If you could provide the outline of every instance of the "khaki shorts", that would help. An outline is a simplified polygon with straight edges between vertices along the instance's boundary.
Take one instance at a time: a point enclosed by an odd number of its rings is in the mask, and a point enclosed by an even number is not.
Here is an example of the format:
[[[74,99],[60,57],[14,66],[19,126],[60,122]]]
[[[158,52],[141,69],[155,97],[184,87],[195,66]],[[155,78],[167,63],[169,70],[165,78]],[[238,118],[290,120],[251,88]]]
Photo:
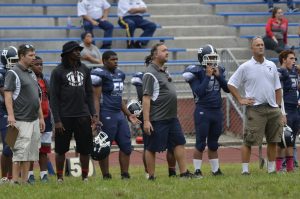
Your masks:
[[[244,144],[248,146],[261,145],[263,140],[263,136],[265,135],[267,143],[275,143],[280,142],[282,133],[283,132],[282,115],[280,108],[275,108],[268,105],[259,105],[257,106],[250,106],[246,108],[246,119],[245,117],[246,122],[244,134]]]
[[[40,137],[39,119],[36,120],[32,122],[16,121],[16,126],[19,130],[19,134],[16,141],[14,148],[12,149],[13,155],[13,162],[18,161],[35,161],[39,160]]]

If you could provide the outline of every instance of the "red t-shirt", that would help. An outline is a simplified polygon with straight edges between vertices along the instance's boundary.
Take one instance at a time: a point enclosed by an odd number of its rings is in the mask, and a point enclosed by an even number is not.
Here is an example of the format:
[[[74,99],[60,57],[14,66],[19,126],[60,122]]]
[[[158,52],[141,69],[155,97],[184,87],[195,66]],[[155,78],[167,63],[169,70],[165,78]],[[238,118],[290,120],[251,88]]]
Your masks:
[[[42,110],[44,118],[46,118],[49,114],[49,102],[47,88],[45,80],[41,79],[38,79],[38,83],[40,87],[42,93],[41,98],[41,102]]]

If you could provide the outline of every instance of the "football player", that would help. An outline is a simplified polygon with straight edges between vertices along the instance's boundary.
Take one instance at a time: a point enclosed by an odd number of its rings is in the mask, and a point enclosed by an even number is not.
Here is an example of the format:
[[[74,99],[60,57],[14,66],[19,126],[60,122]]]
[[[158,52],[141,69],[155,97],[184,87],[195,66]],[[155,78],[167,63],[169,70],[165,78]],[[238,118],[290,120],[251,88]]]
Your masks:
[[[8,48],[2,50],[1,55],[1,62],[3,65],[3,67],[0,67],[0,128],[3,147],[1,158],[1,166],[2,178],[0,181],[0,183],[10,182],[9,181],[12,177],[12,152],[10,148],[6,143],[5,140],[7,129],[7,112],[4,101],[3,90],[5,76],[6,72],[18,62],[18,53],[17,49],[13,46],[9,46]]]
[[[113,51],[107,51],[102,54],[103,67],[92,69],[91,73],[94,95],[94,102],[97,114],[99,114],[99,120],[103,125],[102,130],[107,133],[110,142],[115,141],[120,148],[119,155],[119,159],[122,179],[129,179],[130,177],[128,172],[129,166],[130,156],[132,149],[131,142],[130,131],[126,117],[134,124],[138,124],[140,122],[135,115],[130,113],[122,99],[122,95],[124,86],[125,74],[117,68],[118,62],[117,54]],[[109,157],[105,158],[99,162],[103,177],[103,179],[111,179],[112,177],[109,171]]]
[[[213,175],[222,175],[219,165],[218,153],[217,151],[219,146],[218,141],[222,131],[223,116],[222,109],[221,89],[226,92],[229,93],[229,92],[225,78],[225,69],[219,65],[220,60],[216,50],[213,46],[208,44],[198,49],[198,58],[200,65],[191,65],[186,68],[183,74],[184,79],[188,82],[192,90],[196,106],[194,113],[194,119],[196,134],[196,143],[193,158],[193,162],[195,170],[195,177],[201,178],[203,177],[201,169],[202,164],[203,152],[206,146],[208,147],[208,158],[211,165],[211,170]]]
[[[278,146],[277,150],[276,167],[276,171],[282,171],[282,163],[285,158],[286,164],[286,168],[287,172],[291,172],[294,170],[293,147],[295,143],[297,133],[299,129],[299,116],[297,111],[298,103],[298,98],[297,94],[298,86],[298,75],[297,70],[295,66],[296,61],[295,54],[292,50],[285,50],[279,54],[279,60],[281,67],[277,69],[282,86],[283,90],[284,109],[287,115],[286,116],[287,125],[292,128],[292,132],[293,138],[292,142],[285,146],[282,139]]]

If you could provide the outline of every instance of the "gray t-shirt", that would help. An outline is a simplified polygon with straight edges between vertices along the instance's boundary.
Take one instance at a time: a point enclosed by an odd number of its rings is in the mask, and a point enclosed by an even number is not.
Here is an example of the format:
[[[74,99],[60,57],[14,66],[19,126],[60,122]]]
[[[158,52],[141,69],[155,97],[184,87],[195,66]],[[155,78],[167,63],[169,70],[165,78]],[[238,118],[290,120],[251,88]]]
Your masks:
[[[91,55],[93,57],[97,59],[101,59],[101,54],[98,48],[96,48],[98,47],[92,44],[90,47],[85,46],[83,42],[82,44],[79,44],[83,47],[85,48],[81,51],[81,56],[87,55]],[[91,64],[92,64],[92,63],[86,60],[83,60],[82,58],[82,63],[87,64],[85,65]]]
[[[19,64],[18,64],[7,72],[6,75],[4,85],[4,91],[9,91],[13,92],[13,105],[14,115],[16,120],[21,121],[31,122],[38,119],[39,113],[40,102],[39,97],[39,89],[36,76],[32,71],[25,68]]]
[[[150,64],[147,68],[147,70],[143,77],[143,95],[151,96],[150,111],[150,121],[159,121],[178,117],[177,116],[177,98],[176,89],[173,83],[169,78],[169,74],[164,71],[161,71],[155,64]]]

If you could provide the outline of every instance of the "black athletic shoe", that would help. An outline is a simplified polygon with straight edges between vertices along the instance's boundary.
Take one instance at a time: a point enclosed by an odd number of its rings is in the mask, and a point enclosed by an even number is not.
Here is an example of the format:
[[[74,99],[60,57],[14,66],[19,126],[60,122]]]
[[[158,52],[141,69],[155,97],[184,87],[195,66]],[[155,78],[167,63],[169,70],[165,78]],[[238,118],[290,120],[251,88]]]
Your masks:
[[[180,178],[194,178],[194,174],[190,173],[188,169],[185,173],[182,173],[180,174]]]
[[[220,167],[216,172],[212,172],[212,175],[215,176],[220,176],[225,175],[221,172]]]
[[[149,176],[148,179],[150,181],[155,181],[156,179],[156,177],[154,176]]]
[[[104,173],[103,178],[104,180],[108,180],[112,179],[112,175],[109,173],[105,174]]]
[[[129,173],[125,172],[121,174],[121,179],[124,180],[130,179],[130,177]]]
[[[172,169],[169,168],[168,173],[169,171],[169,177],[176,177],[176,170]]]
[[[202,173],[200,169],[196,169],[194,173],[194,177],[197,178],[203,178],[203,177]]]

